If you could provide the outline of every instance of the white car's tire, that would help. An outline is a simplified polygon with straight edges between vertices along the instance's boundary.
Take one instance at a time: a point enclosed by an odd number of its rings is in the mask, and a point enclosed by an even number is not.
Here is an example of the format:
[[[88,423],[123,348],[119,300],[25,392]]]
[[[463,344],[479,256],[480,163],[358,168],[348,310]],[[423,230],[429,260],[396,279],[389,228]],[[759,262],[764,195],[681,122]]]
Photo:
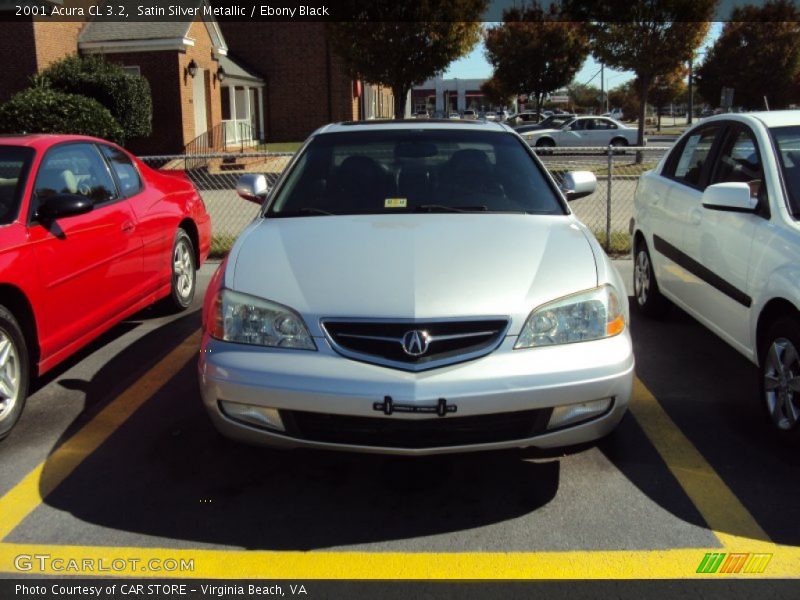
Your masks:
[[[771,423],[779,436],[796,443],[800,441],[800,320],[796,317],[781,317],[772,324],[760,350],[760,381],[761,403]]]
[[[634,257],[634,269],[633,273],[634,295],[634,301],[637,308],[641,313],[649,317],[662,317],[669,310],[669,302],[661,293],[657,282],[650,255],[645,242],[641,239],[636,242]]]

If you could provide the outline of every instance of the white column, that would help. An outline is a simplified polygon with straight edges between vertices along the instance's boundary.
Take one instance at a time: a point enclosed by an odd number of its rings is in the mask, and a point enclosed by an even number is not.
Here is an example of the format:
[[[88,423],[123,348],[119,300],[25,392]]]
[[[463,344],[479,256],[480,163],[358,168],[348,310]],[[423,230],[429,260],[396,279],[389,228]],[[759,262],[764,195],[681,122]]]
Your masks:
[[[259,87],[257,90],[258,114],[259,116],[259,140],[265,140],[265,127],[264,122],[263,99],[263,87]]]
[[[235,121],[237,113],[236,109],[235,86],[228,86],[230,101],[230,120]],[[229,132],[229,128],[235,134],[236,131],[235,126],[226,125],[224,135],[226,144],[228,142]],[[233,139],[232,142],[237,140]]]
[[[246,121],[250,126],[252,123],[252,117],[250,97],[250,87],[244,86],[244,95],[245,117]],[[252,132],[251,137],[252,139]]]

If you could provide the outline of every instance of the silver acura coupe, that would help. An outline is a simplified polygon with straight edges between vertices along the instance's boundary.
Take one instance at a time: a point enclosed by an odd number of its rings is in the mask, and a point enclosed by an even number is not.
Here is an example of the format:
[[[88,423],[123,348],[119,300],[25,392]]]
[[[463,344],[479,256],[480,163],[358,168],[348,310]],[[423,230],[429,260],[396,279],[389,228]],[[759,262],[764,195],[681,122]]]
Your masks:
[[[631,393],[634,363],[628,325],[628,301],[621,278],[589,230],[571,213],[567,201],[593,193],[596,183],[591,172],[567,173],[559,187],[523,139],[503,124],[477,121],[413,121],[339,123],[321,128],[311,136],[270,191],[262,175],[243,175],[236,190],[244,198],[264,205],[259,216],[243,232],[213,278],[205,298],[199,376],[204,404],[218,430],[231,438],[266,445],[416,455],[534,446],[555,447],[594,440],[611,432],[625,412]]]

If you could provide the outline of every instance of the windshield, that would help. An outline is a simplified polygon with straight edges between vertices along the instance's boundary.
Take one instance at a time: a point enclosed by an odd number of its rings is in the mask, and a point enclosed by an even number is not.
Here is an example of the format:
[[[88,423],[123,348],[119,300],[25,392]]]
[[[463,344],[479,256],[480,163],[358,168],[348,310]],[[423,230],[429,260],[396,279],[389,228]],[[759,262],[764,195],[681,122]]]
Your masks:
[[[15,220],[18,214],[26,179],[34,151],[30,148],[11,146],[0,146],[0,225],[8,224]]]
[[[320,134],[309,143],[268,209],[267,217],[334,214],[384,214],[408,212],[512,212],[542,214],[565,214],[565,208],[543,171],[521,141],[513,134],[500,132],[430,129],[387,129],[383,130]]]
[[[573,120],[575,118],[571,116],[558,116],[554,115],[547,118],[539,123],[539,128],[544,129],[550,128],[555,129],[560,127],[566,123]]]
[[[786,186],[790,211],[796,217],[800,216],[800,126],[791,126],[787,127],[772,128],[771,133],[778,152],[778,159]]]

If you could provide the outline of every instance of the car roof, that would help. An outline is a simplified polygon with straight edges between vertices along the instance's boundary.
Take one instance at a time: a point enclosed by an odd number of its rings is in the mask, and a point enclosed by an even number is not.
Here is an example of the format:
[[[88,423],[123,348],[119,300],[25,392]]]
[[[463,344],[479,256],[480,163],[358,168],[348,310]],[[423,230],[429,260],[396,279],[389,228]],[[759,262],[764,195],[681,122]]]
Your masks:
[[[467,121],[457,121],[446,119],[430,119],[424,121],[409,119],[407,120],[375,120],[351,122],[342,122],[326,125],[317,130],[314,134],[325,134],[366,131],[412,130],[460,130],[505,132],[514,130],[499,122],[477,120]]]
[[[700,123],[707,123],[719,120],[741,120],[745,122],[755,120],[759,121],[769,128],[794,125],[800,125],[800,110],[778,110],[774,111],[758,111],[742,113],[723,113],[705,118]]]
[[[60,134],[12,134],[10,135],[0,135],[0,145],[5,146],[21,146],[42,149],[46,148],[58,143],[74,141],[83,141],[109,143],[108,141],[93,137],[80,135]]]

